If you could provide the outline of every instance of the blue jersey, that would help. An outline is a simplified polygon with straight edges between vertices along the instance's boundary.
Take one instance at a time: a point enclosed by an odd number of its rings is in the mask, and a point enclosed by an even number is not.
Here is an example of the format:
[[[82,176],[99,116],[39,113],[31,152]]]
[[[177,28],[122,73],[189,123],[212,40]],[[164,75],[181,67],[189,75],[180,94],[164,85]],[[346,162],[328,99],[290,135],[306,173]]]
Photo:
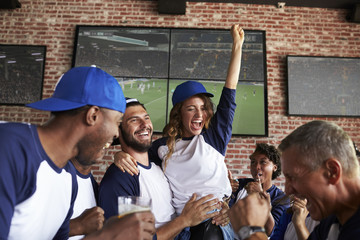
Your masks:
[[[0,127],[0,228],[0,239],[67,239],[69,231],[69,222],[77,192],[77,187],[75,169],[72,165],[68,164],[63,168],[58,168],[47,155],[42,146],[35,125],[20,123],[7,123],[1,122]]]
[[[139,175],[132,176],[126,172],[122,172],[115,164],[111,165],[106,172],[100,184],[100,206],[104,209],[106,218],[113,216],[118,214],[118,209],[117,196],[141,196],[146,197],[152,200],[152,204],[151,209],[155,217],[155,227],[157,228],[172,220],[175,216],[175,211],[171,203],[172,194],[171,193],[169,184],[161,168],[153,163],[151,163],[147,166],[138,163]]]
[[[101,181],[99,191],[99,205],[104,211],[105,219],[118,215],[118,201],[117,196],[140,196],[140,192],[139,175],[134,175],[132,176],[121,171],[115,164],[111,164],[105,173]]]
[[[348,240],[359,239],[360,233],[360,208],[358,208],[358,209],[354,215],[350,217],[347,222],[343,225],[340,225],[339,221],[335,215],[330,216],[325,219],[322,220],[318,226],[316,226],[312,233],[310,235],[308,239],[311,240],[324,240],[328,239],[328,235],[334,235],[333,233],[329,233],[333,230],[331,229],[337,228],[338,236],[333,239],[344,240]]]
[[[275,227],[273,231],[273,233],[270,239],[273,240],[298,240],[298,239],[295,227],[292,221],[292,219],[293,213],[289,212],[286,209],[280,218],[279,222]],[[309,214],[308,215],[305,220],[305,225],[309,232],[311,233],[315,227],[319,224],[319,222],[312,219]]]
[[[105,219],[118,214],[118,209],[117,196],[143,196],[151,199],[152,203],[151,210],[155,217],[155,227],[158,228],[172,220],[175,216],[175,210],[171,204],[171,198],[172,196],[169,184],[161,168],[153,163],[149,163],[148,167],[138,162],[139,175],[131,176],[128,172],[123,172],[113,163],[107,170],[100,184],[99,197],[99,203],[105,212]],[[188,238],[183,238],[182,232],[176,239],[186,239]],[[153,239],[157,239],[156,233]]]
[[[275,224],[274,229],[278,223],[279,223],[281,215],[285,212],[288,207],[290,207],[290,202],[283,191],[274,185],[273,185],[266,191],[269,193],[271,201],[271,207],[272,205],[271,212],[275,222]]]

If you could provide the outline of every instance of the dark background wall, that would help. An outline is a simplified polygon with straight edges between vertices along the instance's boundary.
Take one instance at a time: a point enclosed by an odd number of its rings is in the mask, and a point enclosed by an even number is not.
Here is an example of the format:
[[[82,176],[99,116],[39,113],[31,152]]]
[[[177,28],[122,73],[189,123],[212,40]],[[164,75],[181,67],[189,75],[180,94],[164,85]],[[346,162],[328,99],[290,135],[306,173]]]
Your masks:
[[[186,2],[186,15],[180,15],[158,14],[158,1],[110,0],[21,0],[21,7],[13,10],[5,9],[0,9],[0,44],[46,45],[47,49],[43,95],[44,99],[50,96],[60,75],[71,67],[71,63],[74,44],[75,26],[79,24],[86,25],[107,25],[153,27],[212,28],[229,29],[232,24],[240,23],[246,30],[266,30],[268,97],[268,117],[269,137],[233,137],[229,144],[226,156],[227,164],[235,176],[249,176],[249,163],[248,158],[254,149],[256,142],[263,142],[278,145],[281,139],[300,125],[314,119],[314,117],[290,117],[286,115],[286,55],[336,56],[341,57],[360,57],[360,25],[346,20],[348,9],[337,9],[315,8],[285,6],[281,8],[271,5],[261,5],[230,3]],[[0,120],[28,122],[43,124],[49,117],[49,113],[32,110],[24,107],[0,105]],[[343,127],[359,146],[360,138],[359,134],[360,118],[316,118],[332,121]],[[99,181],[112,160],[112,154],[119,149],[111,148],[100,164],[94,166],[93,173]],[[276,181],[277,185],[283,187],[283,176]]]

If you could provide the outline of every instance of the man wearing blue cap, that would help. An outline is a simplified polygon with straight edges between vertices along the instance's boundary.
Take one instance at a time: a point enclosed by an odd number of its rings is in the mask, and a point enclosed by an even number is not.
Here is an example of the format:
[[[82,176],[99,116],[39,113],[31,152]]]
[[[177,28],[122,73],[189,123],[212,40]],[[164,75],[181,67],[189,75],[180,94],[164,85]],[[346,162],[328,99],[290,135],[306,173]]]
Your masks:
[[[67,162],[74,157],[83,165],[90,165],[102,159],[106,149],[119,134],[118,129],[125,107],[125,100],[120,86],[115,78],[100,69],[93,67],[78,67],[70,70],[62,76],[57,85],[53,97],[27,105],[32,108],[53,112],[50,120],[42,126],[22,123],[0,123],[0,130],[0,200],[0,239],[62,239],[67,239],[69,231],[69,220],[72,213],[72,208],[77,192],[75,169]],[[118,234],[132,234],[136,232],[143,234],[145,239],[150,239],[154,231],[153,216],[150,212],[142,216],[138,215],[129,216],[127,220],[146,221],[142,229],[136,225],[124,228],[118,227],[116,232],[112,232],[117,224],[124,223],[125,219],[116,221],[112,220],[101,232],[97,232],[93,237],[101,236],[102,240],[108,238],[110,233],[114,237]]]

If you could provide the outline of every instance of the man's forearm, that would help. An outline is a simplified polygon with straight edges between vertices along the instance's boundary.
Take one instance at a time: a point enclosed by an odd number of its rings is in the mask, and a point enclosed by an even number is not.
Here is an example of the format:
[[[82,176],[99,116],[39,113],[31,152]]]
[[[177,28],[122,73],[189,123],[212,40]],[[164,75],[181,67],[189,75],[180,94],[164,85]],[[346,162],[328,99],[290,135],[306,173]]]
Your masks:
[[[265,225],[265,229],[267,234],[270,235],[272,232],[275,225],[275,222],[273,217],[271,213],[270,213],[269,217]]]
[[[294,228],[295,228],[298,239],[299,240],[305,240],[309,237],[310,233],[305,224],[305,220],[300,224],[295,224],[294,222]]]
[[[70,229],[69,234],[70,238],[72,236],[80,235],[83,235],[81,222],[77,219],[79,218],[75,218],[70,220],[70,225],[69,229]]]
[[[158,228],[156,230],[157,239],[160,240],[174,239],[186,226],[185,222],[181,216],[178,216],[178,217]]]

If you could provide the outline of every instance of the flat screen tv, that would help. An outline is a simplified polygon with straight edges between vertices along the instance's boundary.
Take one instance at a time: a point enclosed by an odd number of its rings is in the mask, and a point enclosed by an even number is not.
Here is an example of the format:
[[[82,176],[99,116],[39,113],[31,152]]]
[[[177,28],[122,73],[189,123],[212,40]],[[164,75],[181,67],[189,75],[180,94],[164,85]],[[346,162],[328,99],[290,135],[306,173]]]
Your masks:
[[[46,46],[20,45],[6,45],[0,44],[0,84],[1,88],[0,95],[0,104],[7,105],[23,105],[40,100],[42,99],[42,94],[45,62],[46,50]]]
[[[151,118],[156,132],[161,132],[168,120],[169,112],[172,106],[171,97],[176,86],[182,82],[188,80],[201,81],[208,91],[214,94],[213,102],[217,104],[223,87],[231,54],[232,38],[229,30],[206,29],[150,28],[107,26],[90,26],[78,25],[76,29],[73,59],[73,66],[88,66],[95,65],[112,75],[118,80],[124,91],[125,97],[135,97],[146,106]],[[245,30],[245,39],[243,50],[242,64],[236,99],[237,107],[233,124],[233,135],[260,136],[267,136],[267,118],[266,65],[265,32]]]
[[[325,57],[303,56],[294,56],[288,55],[287,60],[288,114],[302,116],[325,116],[348,117],[356,117],[360,116],[360,97],[359,93],[360,87],[360,58]]]

